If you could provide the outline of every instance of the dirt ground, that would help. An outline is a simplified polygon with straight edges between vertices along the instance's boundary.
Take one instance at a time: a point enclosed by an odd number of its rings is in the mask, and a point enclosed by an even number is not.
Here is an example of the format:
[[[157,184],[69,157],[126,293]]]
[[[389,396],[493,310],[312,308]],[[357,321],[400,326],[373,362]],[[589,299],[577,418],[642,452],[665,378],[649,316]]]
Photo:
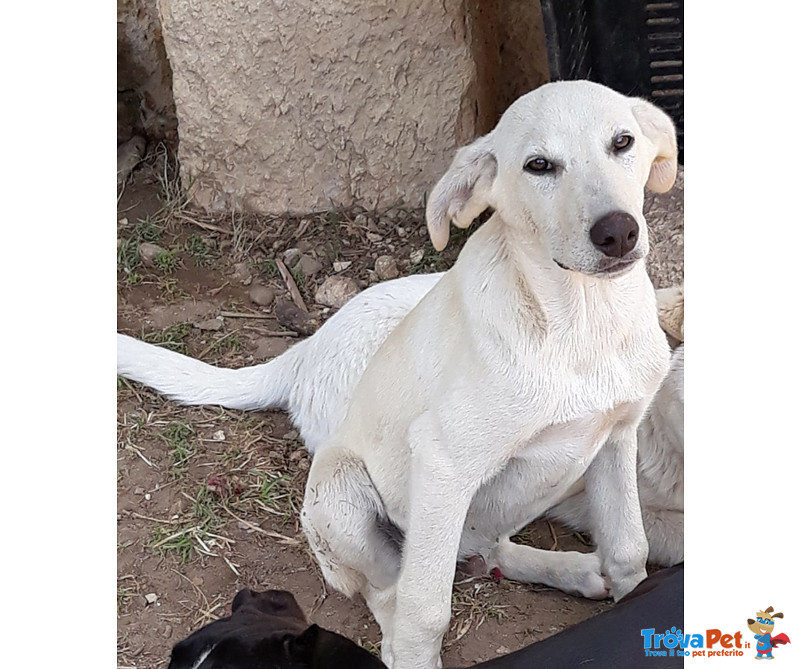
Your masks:
[[[310,460],[286,414],[269,411],[247,412],[181,407],[136,384],[118,380],[118,668],[154,669],[166,666],[172,645],[200,626],[228,614],[233,595],[241,588],[291,590],[314,623],[343,634],[377,653],[381,634],[362,601],[351,601],[326,588],[297,522]],[[155,151],[132,174],[118,202],[118,330],[187,353],[216,365],[235,367],[262,362],[280,354],[302,337],[277,323],[273,306],[290,295],[274,261],[293,248],[307,258],[308,276],[296,269],[291,273],[310,311],[320,323],[333,312],[314,303],[315,288],[335,272],[334,263],[352,263],[338,273],[356,279],[362,289],[379,280],[373,270],[376,257],[388,255],[396,259],[400,275],[447,269],[469,233],[456,232],[447,253],[436,254],[426,239],[421,211],[396,210],[378,217],[368,212],[327,212],[296,219],[231,215],[214,218],[191,212],[186,206],[164,153]],[[576,598],[548,588],[457,574],[453,592],[453,618],[444,642],[444,666],[467,666],[535,642],[611,607],[609,603]],[[682,281],[683,222],[681,173],[676,191],[648,200],[653,248],[650,271],[658,287]],[[592,550],[588,538],[546,521],[536,521],[515,540],[551,550]],[[249,298],[256,284],[273,289],[276,301],[260,307]],[[157,244],[161,249],[148,267],[138,255],[142,242]]]

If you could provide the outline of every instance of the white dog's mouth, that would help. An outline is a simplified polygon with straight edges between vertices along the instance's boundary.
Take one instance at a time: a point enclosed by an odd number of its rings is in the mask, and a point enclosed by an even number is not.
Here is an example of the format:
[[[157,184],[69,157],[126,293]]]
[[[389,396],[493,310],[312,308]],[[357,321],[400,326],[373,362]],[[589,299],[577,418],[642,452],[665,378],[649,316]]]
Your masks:
[[[558,267],[566,271],[570,271],[594,277],[611,278],[623,275],[629,271],[641,258],[637,257],[634,258],[617,260],[616,262],[609,263],[591,270],[580,270],[571,268],[567,266],[555,259],[552,260]]]

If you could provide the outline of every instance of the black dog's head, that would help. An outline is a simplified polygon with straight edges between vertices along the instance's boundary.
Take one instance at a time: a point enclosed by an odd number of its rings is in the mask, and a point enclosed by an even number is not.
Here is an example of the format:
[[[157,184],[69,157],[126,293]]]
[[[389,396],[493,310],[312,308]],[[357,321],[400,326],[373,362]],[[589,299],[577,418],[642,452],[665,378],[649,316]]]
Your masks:
[[[355,669],[385,669],[383,664],[368,652],[342,636],[309,624],[292,593],[274,590],[259,593],[245,588],[237,594],[232,605],[232,615],[207,625],[174,646],[168,669],[323,669],[338,667],[351,667]]]

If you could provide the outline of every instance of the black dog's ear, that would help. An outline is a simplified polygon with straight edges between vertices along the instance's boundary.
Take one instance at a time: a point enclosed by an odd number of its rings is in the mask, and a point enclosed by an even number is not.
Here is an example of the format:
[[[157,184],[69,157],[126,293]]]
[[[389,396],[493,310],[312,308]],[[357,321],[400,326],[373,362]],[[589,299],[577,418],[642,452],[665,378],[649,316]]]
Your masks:
[[[232,605],[232,612],[235,612],[244,605],[251,601],[256,593],[249,589],[241,589],[236,595],[233,600]]]
[[[280,617],[294,619],[306,625],[307,621],[303,612],[293,595],[289,591],[271,590],[259,592],[248,589],[243,589],[235,596],[232,606],[233,613],[244,607],[257,610],[265,614]]]
[[[316,625],[312,625],[297,637],[286,637],[284,643],[288,659],[301,664],[305,663],[315,669],[341,669],[345,667],[349,669],[385,669],[385,665],[376,657],[347,638],[335,633],[320,628]]]
[[[314,623],[301,634],[297,636],[290,635],[284,636],[283,644],[287,658],[300,663],[308,663],[311,667],[311,662],[318,645],[319,635],[322,630]]]

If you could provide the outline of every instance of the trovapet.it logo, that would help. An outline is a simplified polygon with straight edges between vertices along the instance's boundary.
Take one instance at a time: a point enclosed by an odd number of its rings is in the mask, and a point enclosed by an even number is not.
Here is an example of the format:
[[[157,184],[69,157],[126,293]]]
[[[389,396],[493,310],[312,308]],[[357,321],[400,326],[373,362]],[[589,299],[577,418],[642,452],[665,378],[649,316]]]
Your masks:
[[[703,657],[742,656],[753,647],[753,642],[744,639],[741,630],[729,635],[718,629],[708,629],[702,634],[693,634],[685,633],[674,627],[661,633],[656,632],[655,628],[641,629],[645,657]],[[755,619],[747,619],[747,628],[753,633],[755,642],[755,660],[775,659],[773,652],[776,647],[791,642],[786,634],[773,635],[775,619],[783,618],[783,613],[773,613],[773,607],[769,607],[763,611],[758,611]]]

